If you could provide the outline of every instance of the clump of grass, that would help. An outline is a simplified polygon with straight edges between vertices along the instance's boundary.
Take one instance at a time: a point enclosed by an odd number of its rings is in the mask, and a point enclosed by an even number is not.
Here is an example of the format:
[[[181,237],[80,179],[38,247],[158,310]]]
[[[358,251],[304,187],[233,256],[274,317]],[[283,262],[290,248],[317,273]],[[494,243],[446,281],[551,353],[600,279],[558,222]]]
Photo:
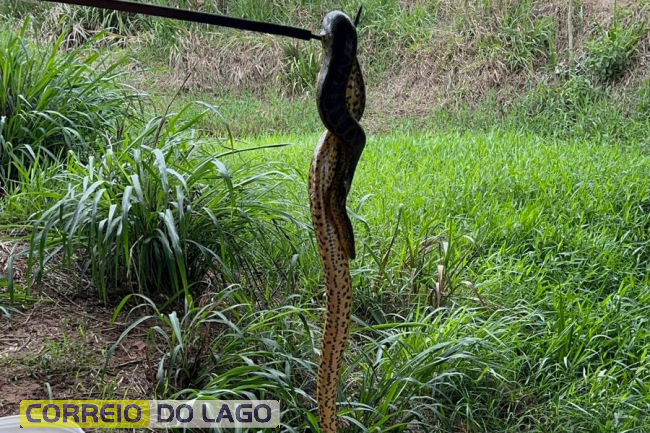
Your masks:
[[[586,113],[601,100],[606,98],[606,94],[592,82],[589,78],[582,76],[575,75],[564,81],[560,81],[556,83],[542,84],[538,87],[537,91],[529,95],[530,110],[537,115],[542,115],[546,113],[557,113],[565,119],[566,124],[562,125],[562,129],[567,129],[571,125],[580,122],[580,115]]]
[[[126,130],[120,142],[104,150],[103,155],[85,162],[70,153],[66,169],[58,178],[65,191],[57,202],[36,218],[30,263],[33,269],[44,270],[48,257],[60,250],[67,261],[77,256],[88,257],[88,265],[102,300],[107,301],[110,290],[120,287],[145,293],[189,294],[191,287],[200,283],[209,272],[226,283],[237,281],[236,275],[246,275],[241,268],[255,252],[249,244],[258,244],[272,236],[272,220],[291,219],[289,214],[275,209],[264,201],[265,191],[274,189],[275,183],[288,176],[278,171],[252,172],[245,164],[231,173],[221,160],[236,151],[228,150],[215,154],[208,150],[191,127],[214,109],[208,108],[197,116],[185,119],[183,111],[163,119],[155,118],[146,124],[143,130]]]
[[[320,67],[320,58],[319,51],[315,46],[311,45],[304,47],[294,44],[285,44],[283,48],[286,59],[286,74],[285,79],[291,91],[297,94],[301,94],[314,89]]]
[[[512,71],[516,71],[520,69],[525,69],[532,71],[535,63],[545,60],[554,48],[552,45],[555,31],[553,19],[548,18],[526,19],[522,22],[520,17],[516,15],[510,15],[501,24],[501,30],[498,36],[502,43],[502,58],[507,67]]]
[[[55,203],[61,197],[61,186],[57,178],[64,168],[62,161],[47,161],[43,162],[37,161],[38,169],[18,170],[17,178],[12,185],[11,193],[4,196],[0,202],[0,225],[22,230],[28,227],[28,222],[35,215],[39,215]]]
[[[648,123],[643,120],[643,92],[638,92],[627,98],[613,95],[614,90],[600,86],[595,79],[584,75],[573,74],[553,82],[545,82],[538,85],[537,89],[526,96],[515,110],[505,115],[504,122],[512,121],[520,128],[525,128],[546,136],[565,137],[584,137],[601,142],[615,141],[620,143],[647,142]]]
[[[5,0],[0,5],[0,14],[19,19],[23,19],[30,16],[37,20],[42,33],[60,35],[65,34],[64,38],[68,42],[77,44],[91,38],[93,34],[100,31],[109,30],[116,34],[124,36],[131,36],[150,27],[152,19],[145,16],[113,11],[97,8],[42,2],[36,2],[17,0]]]
[[[20,19],[24,19],[30,15],[41,15],[50,5],[44,2],[30,2],[19,0],[4,0],[0,5],[0,15],[8,16]]]
[[[556,23],[552,17],[539,16],[533,12],[535,2],[527,1],[521,2],[506,2],[503,6],[503,11],[498,10],[484,11],[488,17],[496,22],[476,35],[478,39],[478,53],[504,65],[511,72],[516,72],[522,69],[533,72],[534,68],[555,54],[555,41]],[[474,18],[468,17],[471,21]]]
[[[643,21],[634,23],[626,28],[616,23],[606,31],[602,30],[598,37],[587,44],[586,51],[580,66],[592,77],[602,83],[612,83],[618,81],[632,65],[636,58],[639,50],[638,44],[647,34],[650,27]]]
[[[166,312],[146,297],[137,297],[142,302],[131,311],[139,316],[124,332],[108,354],[109,358],[123,339],[139,325],[148,326],[149,349],[160,359],[157,370],[157,397],[180,399],[279,399],[283,405],[282,426],[290,431],[318,431],[314,393],[318,361],[317,356],[318,341],[321,331],[316,311],[310,303],[289,298],[268,308],[257,308],[243,287],[233,287],[205,297],[195,304],[187,300],[183,312]],[[359,320],[352,332],[349,356],[340,386],[339,403],[340,413],[346,432],[369,431],[388,431],[403,432],[429,425],[434,416],[441,425],[453,426],[461,408],[455,401],[476,392],[482,386],[496,390],[498,384],[490,384],[483,372],[488,365],[497,370],[500,356],[477,357],[491,351],[490,325],[473,321],[471,312],[459,310],[449,315],[426,313],[426,306],[419,305],[407,316],[378,328],[369,327]],[[477,413],[487,409],[482,401],[471,409]],[[116,311],[115,318],[130,299],[126,298]]]
[[[116,81],[121,74],[120,67],[125,62],[104,63],[101,58],[101,53],[85,45],[74,50],[61,52],[61,37],[49,51],[40,50],[27,39],[26,34],[29,24],[27,19],[20,32],[9,37],[0,55],[0,139],[0,189],[8,188],[8,182],[17,178],[21,171],[28,170],[34,163],[58,159],[66,151],[75,151],[82,159],[101,141],[107,136],[115,135],[118,127],[117,119],[126,115],[126,108],[136,97],[135,93],[128,91]]]

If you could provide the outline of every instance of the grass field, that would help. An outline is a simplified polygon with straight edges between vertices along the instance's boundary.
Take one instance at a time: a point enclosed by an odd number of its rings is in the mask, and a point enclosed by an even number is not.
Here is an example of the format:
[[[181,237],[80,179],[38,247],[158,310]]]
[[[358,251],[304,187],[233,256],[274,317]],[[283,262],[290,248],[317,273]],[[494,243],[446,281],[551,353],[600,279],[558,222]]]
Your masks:
[[[417,431],[427,425],[460,431],[646,431],[648,424],[648,337],[650,193],[650,160],[645,149],[636,145],[612,146],[602,143],[551,140],[500,131],[488,133],[396,133],[371,137],[357,174],[349,206],[354,213],[359,255],[353,266],[355,293],[355,323],[340,398],[345,416],[368,429]],[[201,328],[212,326],[207,322],[228,323],[234,330],[218,332],[207,341],[221,361],[214,366],[204,358],[201,375],[171,380],[161,394],[188,397],[200,395],[224,396],[236,388],[242,397],[246,390],[286,403],[284,423],[298,431],[308,424],[305,411],[314,409],[309,390],[314,386],[322,299],[321,273],[310,232],[298,228],[291,235],[290,248],[280,247],[276,275],[237,289],[216,293],[209,312],[187,311],[181,323],[187,327],[196,314],[206,321],[182,331],[185,339],[197,346]],[[226,166],[283,167],[290,177],[278,184],[267,205],[280,201],[300,221],[307,222],[306,173],[316,135],[257,137],[246,146],[293,143],[286,147],[224,158]],[[163,325],[169,317],[163,312],[149,321]],[[235,316],[221,317],[219,305]],[[250,366],[242,356],[259,360]],[[443,282],[439,299],[435,284]]]
[[[371,406],[412,409],[413,405],[399,406],[400,397],[407,397],[425,415],[430,409],[458,431],[645,431],[648,427],[648,360],[649,240],[650,161],[645,150],[637,146],[615,147],[600,143],[556,141],[498,131],[493,133],[395,134],[371,138],[355,181],[350,207],[355,212],[360,258],[354,264],[356,295],[354,340],[364,357],[350,378],[379,388],[404,387]],[[304,175],[315,136],[265,139],[299,144],[275,153],[272,158],[300,168],[299,182],[287,185],[287,194],[305,202]],[[317,282],[319,270],[312,253],[300,257],[311,281]],[[352,408],[372,397],[362,392],[349,402]],[[442,302],[433,295],[440,280],[444,286]],[[442,280],[437,270],[444,265]],[[406,412],[396,419],[408,419]]]
[[[370,95],[364,125],[370,134],[347,201],[358,245],[352,268],[354,291],[353,324],[338,396],[342,432],[650,432],[650,116],[650,82],[643,65],[648,46],[645,2],[626,3],[619,13],[600,17],[604,5],[578,2],[579,65],[568,71],[564,3],[550,13],[541,2],[506,2],[502,10],[489,3],[401,2],[372,1],[363,33]],[[9,1],[0,3],[0,48],[0,342],[0,416],[15,413],[21,398],[264,398],[281,400],[283,432],[318,432],[314,396],[325,292],[307,205],[307,172],[321,128],[314,104],[312,79],[318,68],[318,53],[270,40],[118,15]],[[323,6],[290,3],[285,9],[242,0],[230,2],[180,2],[184,6],[306,25],[321,15]],[[413,72],[419,81],[402,80],[415,63],[432,69],[442,80]],[[189,64],[198,59],[193,77],[182,87]],[[115,31],[80,42],[106,26]],[[387,57],[392,49],[404,54],[394,64]],[[23,17],[36,15],[20,32]],[[426,93],[418,83],[436,82]],[[252,58],[269,67],[256,70]]]

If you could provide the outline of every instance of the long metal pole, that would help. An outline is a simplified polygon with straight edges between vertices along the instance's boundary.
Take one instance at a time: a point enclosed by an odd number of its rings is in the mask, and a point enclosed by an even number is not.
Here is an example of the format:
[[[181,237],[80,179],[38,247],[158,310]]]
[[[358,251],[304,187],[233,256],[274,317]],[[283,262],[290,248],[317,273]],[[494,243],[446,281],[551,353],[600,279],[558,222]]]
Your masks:
[[[270,23],[254,21],[240,18],[236,18],[201,12],[120,0],[40,0],[49,2],[70,4],[133,13],[169,18],[179,20],[206,24],[284,36],[305,40],[320,39],[320,36],[313,34],[308,30],[299,28]]]

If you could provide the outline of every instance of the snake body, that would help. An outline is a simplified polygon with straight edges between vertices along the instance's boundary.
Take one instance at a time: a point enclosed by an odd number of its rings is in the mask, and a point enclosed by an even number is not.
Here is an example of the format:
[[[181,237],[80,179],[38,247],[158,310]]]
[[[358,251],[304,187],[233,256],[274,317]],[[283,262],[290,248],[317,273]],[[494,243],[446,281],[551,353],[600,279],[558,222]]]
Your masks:
[[[325,433],[336,433],[336,397],[342,359],[348,334],[352,301],[352,287],[349,264],[349,260],[355,258],[355,247],[353,229],[346,210],[346,202],[356,167],[366,142],[365,134],[359,122],[365,107],[365,88],[361,71],[356,55],[357,37],[355,26],[347,15],[335,10],[325,17],[321,34],[325,57],[318,79],[317,100],[318,110],[326,130],[321,136],[312,160],[309,176],[309,200],[318,249],[325,277],[326,295],[326,310],[321,352],[321,358],[317,381],[317,397],[321,431]]]

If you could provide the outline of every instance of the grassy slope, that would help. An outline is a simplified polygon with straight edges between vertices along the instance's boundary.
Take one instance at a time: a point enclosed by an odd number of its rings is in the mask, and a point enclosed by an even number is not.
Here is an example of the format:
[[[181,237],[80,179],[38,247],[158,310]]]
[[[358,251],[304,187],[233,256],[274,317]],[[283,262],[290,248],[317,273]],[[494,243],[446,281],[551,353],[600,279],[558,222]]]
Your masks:
[[[650,76],[647,67],[650,44],[647,1],[574,1],[571,48],[568,31],[569,10],[566,2],[525,1],[479,2],[374,0],[363,2],[365,10],[360,31],[360,57],[369,85],[369,109],[365,124],[370,131],[385,132],[406,120],[417,127],[428,126],[442,127],[450,123],[482,129],[505,122],[522,130],[548,134],[598,137],[610,124],[618,124],[617,136],[637,140],[648,136],[633,123],[648,118]],[[39,21],[37,37],[50,39],[64,31],[67,43],[74,45],[97,30],[110,26],[118,46],[149,72],[135,75],[133,82],[165,101],[174,93],[189,74],[182,100],[202,100],[222,107],[235,132],[246,135],[313,130],[319,120],[303,113],[313,111],[313,88],[321,54],[318,44],[201,26],[190,26],[163,19],[143,19],[60,5],[35,5],[14,0],[3,2],[0,12],[17,18],[33,12]],[[356,1],[284,2],[237,0],[158,0],[154,2],[300,26],[317,32],[324,12],[336,7],[354,15],[360,3]]]

